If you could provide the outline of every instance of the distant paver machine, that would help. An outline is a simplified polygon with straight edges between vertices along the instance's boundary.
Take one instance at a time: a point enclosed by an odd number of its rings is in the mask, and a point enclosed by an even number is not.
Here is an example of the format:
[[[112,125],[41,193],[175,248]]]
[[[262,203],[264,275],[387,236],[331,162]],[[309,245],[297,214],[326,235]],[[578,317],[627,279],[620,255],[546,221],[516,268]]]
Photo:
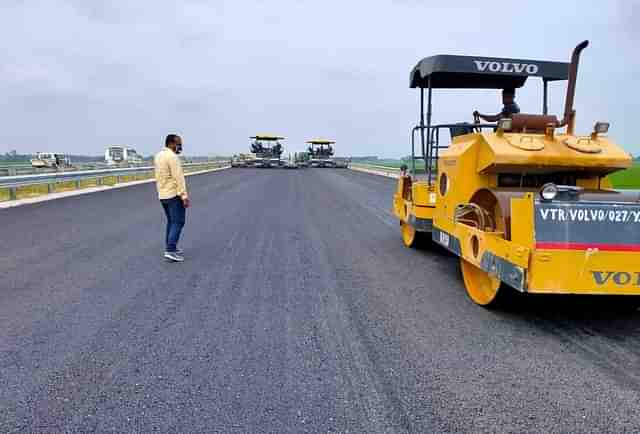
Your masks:
[[[439,244],[460,258],[463,279],[469,297],[479,305],[492,306],[508,300],[513,292],[544,294],[601,294],[603,306],[636,310],[640,302],[640,193],[613,190],[606,175],[631,166],[633,158],[606,136],[609,126],[607,122],[597,122],[589,135],[575,134],[575,111],[573,107],[580,53],[589,44],[585,40],[574,49],[570,63],[464,56],[439,55],[422,59],[410,73],[410,88],[420,88],[420,123],[411,130],[412,173],[404,173],[399,179],[393,202],[394,215],[399,219],[403,243],[410,248],[425,238]],[[473,123],[432,124],[432,90],[437,89],[492,89],[521,88],[530,77],[541,77],[543,86],[542,114],[513,114],[492,124],[482,124],[477,116]],[[547,114],[548,82],[567,80],[565,107],[562,118]],[[448,147],[439,135],[447,131],[452,138]],[[415,160],[424,161],[424,173],[417,173]]]
[[[263,168],[282,167],[285,162],[281,160],[281,156],[284,151],[284,146],[280,143],[286,138],[280,136],[263,134],[250,137],[251,141],[251,154],[256,157],[247,161],[247,167],[256,167]]]
[[[334,157],[335,150],[334,147],[336,142],[333,140],[317,138],[319,139],[312,139],[306,142],[309,146],[308,149],[310,167],[337,168],[344,168],[348,167],[348,163],[346,159],[339,159]]]
[[[305,142],[309,145],[308,152],[310,157],[309,161],[310,167],[336,167],[332,157],[334,153],[333,145],[335,144],[335,141],[326,139],[312,139]]]

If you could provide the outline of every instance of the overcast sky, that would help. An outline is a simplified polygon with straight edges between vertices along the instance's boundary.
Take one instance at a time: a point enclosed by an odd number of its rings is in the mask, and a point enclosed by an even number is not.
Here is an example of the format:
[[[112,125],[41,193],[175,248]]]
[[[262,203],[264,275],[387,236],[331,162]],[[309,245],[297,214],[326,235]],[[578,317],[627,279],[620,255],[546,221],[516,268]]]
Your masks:
[[[568,61],[571,50],[580,40],[589,39],[592,45],[583,52],[576,97],[579,129],[586,133],[596,119],[612,122],[611,135],[631,153],[640,154],[640,96],[638,81],[640,74],[640,1],[536,1],[526,2],[382,0],[354,1],[303,1],[110,0],[1,0],[0,48],[3,57],[0,66],[0,152],[49,150],[78,154],[102,154],[108,144],[129,144],[147,156],[160,148],[165,134],[172,131],[183,135],[187,155],[227,155],[248,150],[248,136],[260,132],[286,135],[285,152],[303,149],[303,140],[317,136],[337,139],[337,154],[399,157],[409,153],[408,131],[418,118],[418,91],[408,88],[409,71],[420,58],[436,54],[458,54]],[[439,91],[434,98],[434,122],[471,120],[471,111],[496,112],[501,108],[498,91]],[[523,112],[540,112],[541,83],[531,79],[517,98]],[[560,115],[565,85],[553,85],[550,107]]]

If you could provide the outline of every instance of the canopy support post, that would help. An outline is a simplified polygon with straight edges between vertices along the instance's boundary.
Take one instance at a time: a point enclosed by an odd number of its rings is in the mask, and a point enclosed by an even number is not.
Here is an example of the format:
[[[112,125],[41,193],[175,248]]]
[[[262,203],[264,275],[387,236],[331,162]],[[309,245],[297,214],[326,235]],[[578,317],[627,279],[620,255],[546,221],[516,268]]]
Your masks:
[[[432,90],[431,75],[429,75],[428,80],[428,90],[427,113],[427,146],[429,158],[428,159],[425,153],[425,171],[427,174],[427,180],[429,185],[431,185],[431,159],[432,153],[431,132],[432,104]],[[424,124],[422,130],[424,132]]]
[[[424,88],[421,84],[420,91],[420,117],[419,122],[420,128],[421,146],[421,150],[423,159],[426,158],[425,148],[424,125]],[[415,159],[413,165],[413,173],[415,176]]]
[[[412,164],[410,173],[415,176],[415,130],[419,127],[414,127],[411,132],[411,164]]]
[[[543,115],[547,115],[548,113],[548,81],[545,77],[543,80]]]

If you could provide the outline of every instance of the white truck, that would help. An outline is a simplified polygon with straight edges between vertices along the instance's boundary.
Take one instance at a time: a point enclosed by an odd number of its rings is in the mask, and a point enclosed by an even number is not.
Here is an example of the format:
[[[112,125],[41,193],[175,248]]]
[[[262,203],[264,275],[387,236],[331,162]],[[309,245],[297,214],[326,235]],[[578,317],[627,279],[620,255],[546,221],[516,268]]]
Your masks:
[[[37,168],[59,168],[72,166],[69,158],[67,155],[59,153],[43,152],[37,152],[35,156],[31,159],[31,163],[32,167]]]
[[[119,145],[115,145],[107,148],[105,152],[105,160],[108,165],[130,164],[134,164],[142,162],[142,158],[134,149]]]

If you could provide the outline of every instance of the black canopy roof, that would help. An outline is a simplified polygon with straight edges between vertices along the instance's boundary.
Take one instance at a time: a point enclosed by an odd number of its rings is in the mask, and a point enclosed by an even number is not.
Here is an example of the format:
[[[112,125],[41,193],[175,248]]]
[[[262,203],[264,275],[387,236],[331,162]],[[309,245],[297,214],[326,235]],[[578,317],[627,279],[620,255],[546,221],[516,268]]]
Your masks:
[[[548,81],[567,80],[569,64],[565,62],[555,62],[531,60],[468,56],[444,55],[437,55],[422,59],[411,71],[410,82],[410,88],[423,87],[428,87],[428,78],[431,77],[431,88],[472,88],[485,89],[518,88],[524,85],[527,78],[531,76],[540,77]]]

